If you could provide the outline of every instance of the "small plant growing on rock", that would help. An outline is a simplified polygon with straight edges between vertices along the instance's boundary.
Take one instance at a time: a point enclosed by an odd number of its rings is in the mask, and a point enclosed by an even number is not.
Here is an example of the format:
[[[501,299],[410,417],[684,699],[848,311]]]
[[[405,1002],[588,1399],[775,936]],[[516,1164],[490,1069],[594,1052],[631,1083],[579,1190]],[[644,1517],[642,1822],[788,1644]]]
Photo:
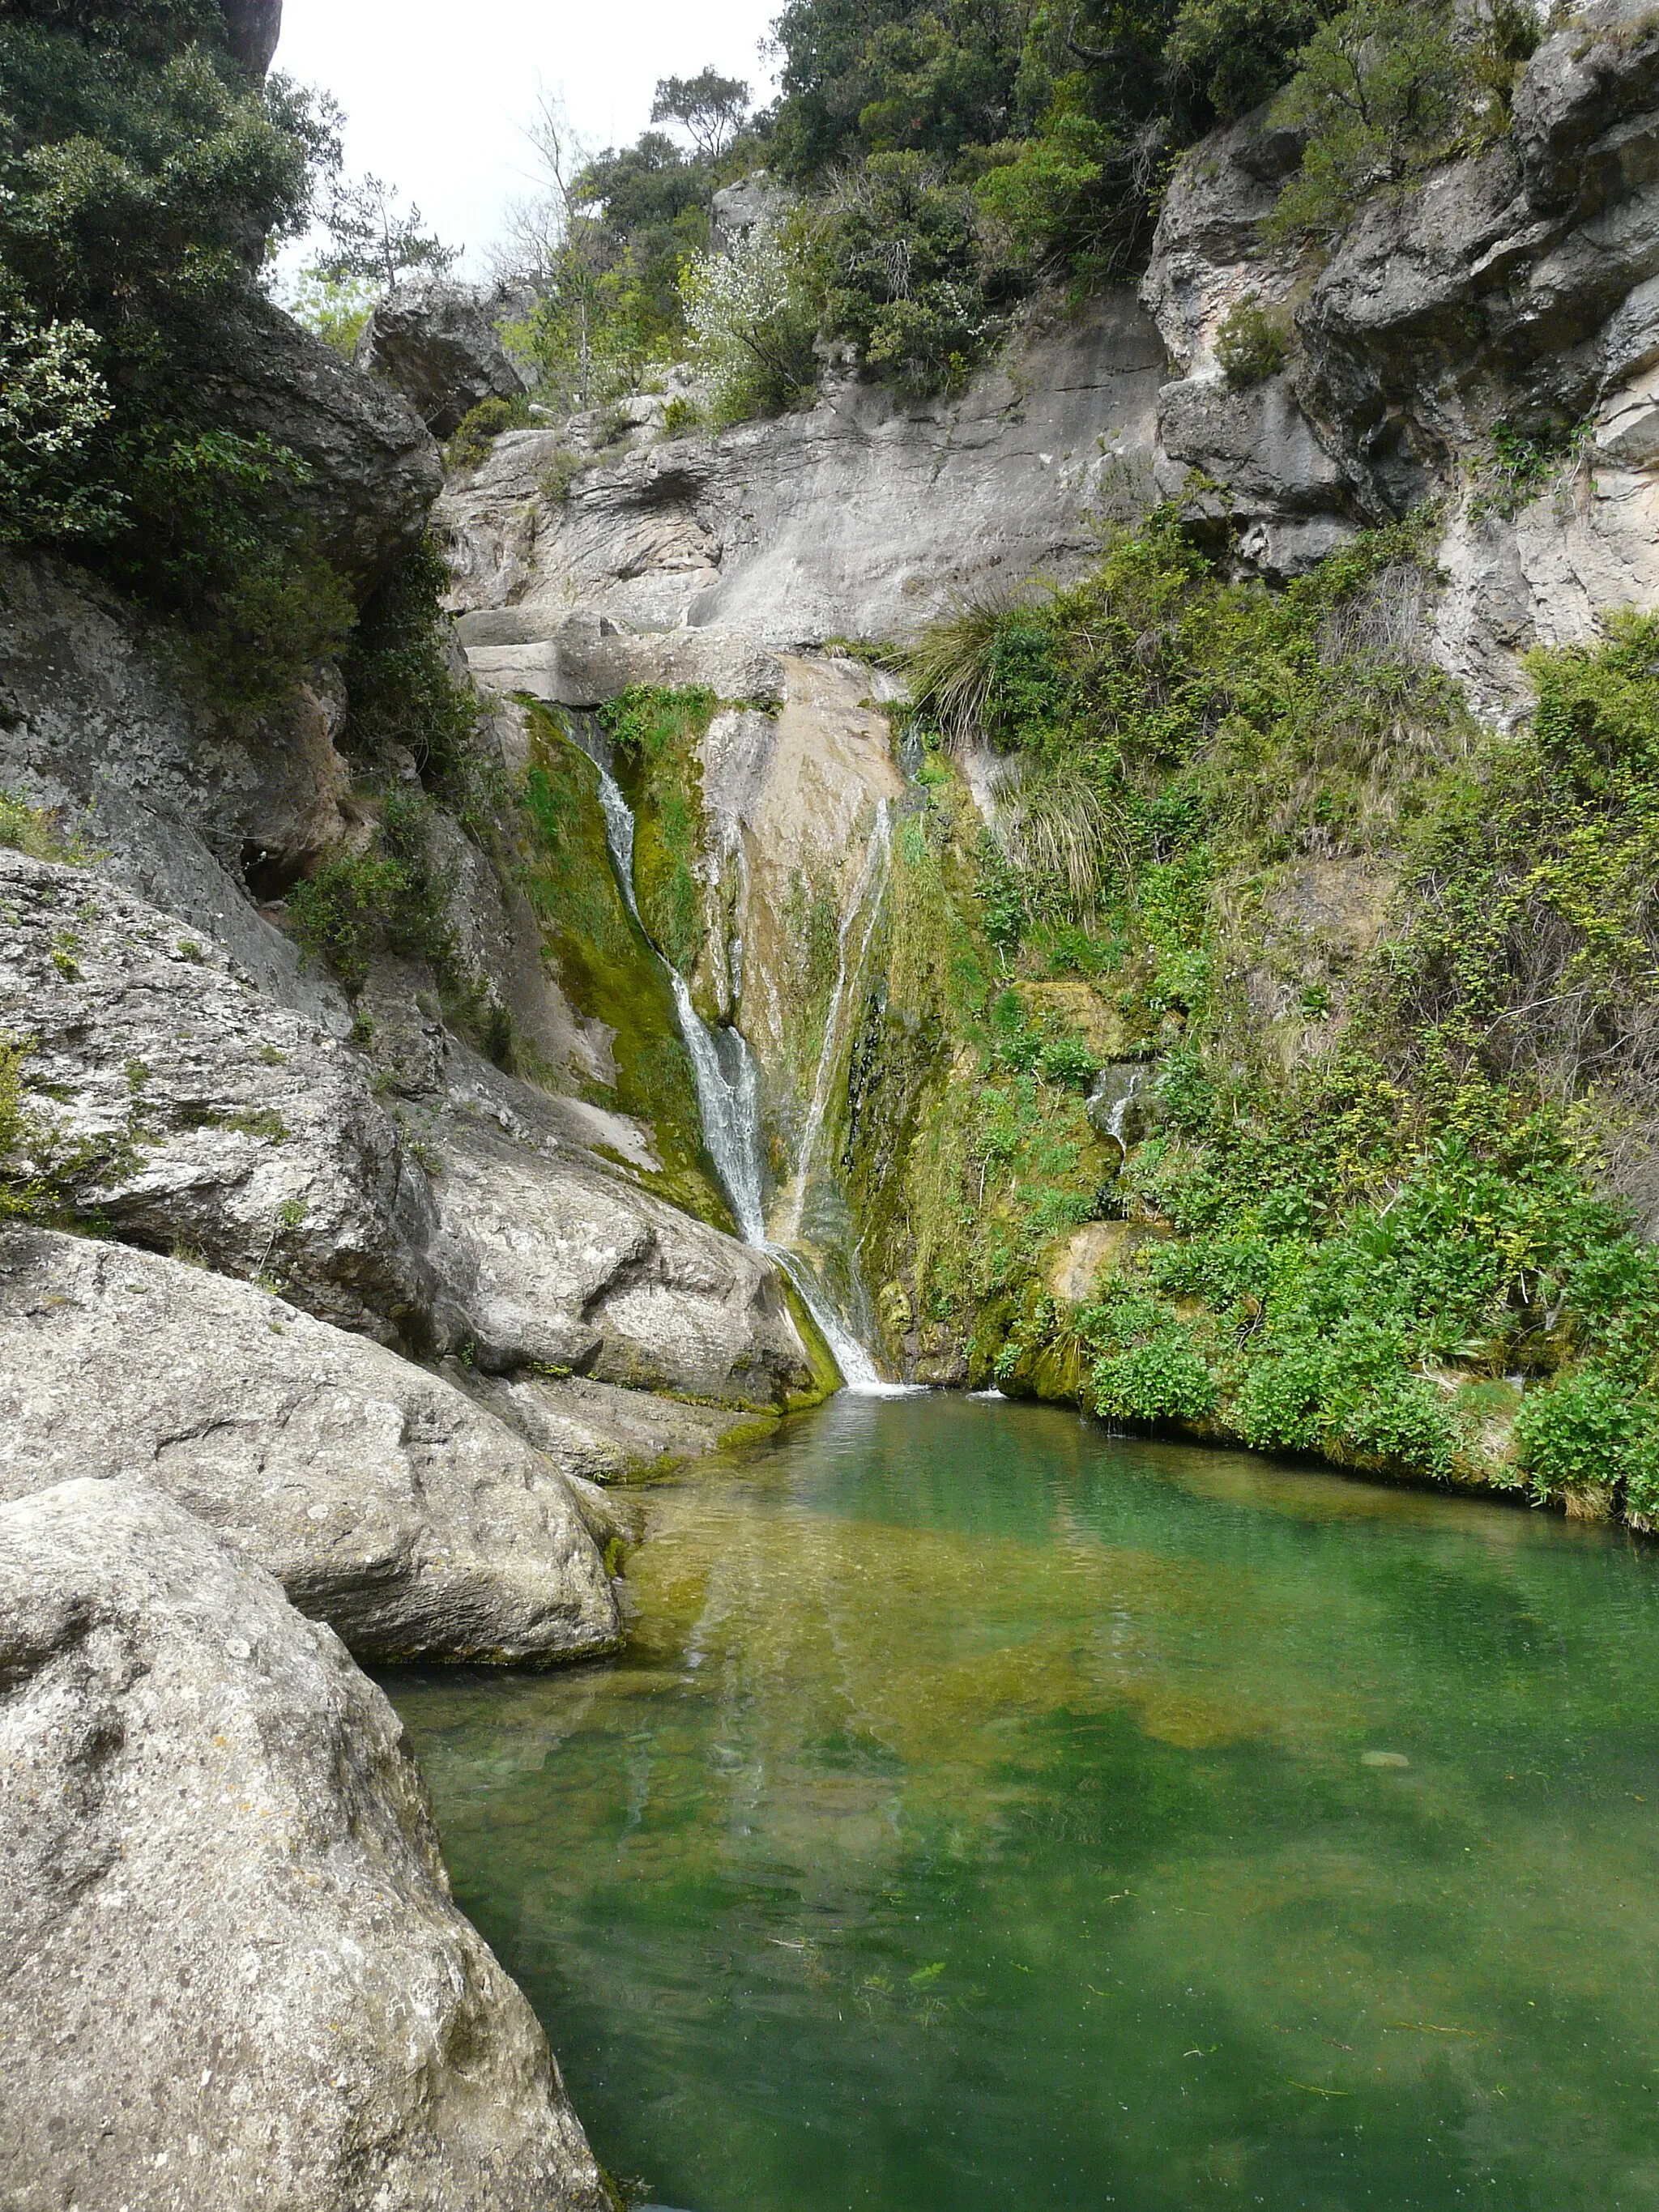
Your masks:
[[[464,417],[444,449],[446,471],[457,474],[477,467],[487,458],[496,438],[507,430],[528,427],[532,420],[527,399],[492,397],[479,403]]]
[[[1215,352],[1229,387],[1245,390],[1265,381],[1283,369],[1290,353],[1291,332],[1288,317],[1283,309],[1265,307],[1253,290],[1234,303],[1218,329]]]
[[[51,810],[34,807],[20,794],[0,787],[0,846],[9,847],[37,859],[82,866],[89,856],[73,837],[66,841],[58,834],[55,816]]]

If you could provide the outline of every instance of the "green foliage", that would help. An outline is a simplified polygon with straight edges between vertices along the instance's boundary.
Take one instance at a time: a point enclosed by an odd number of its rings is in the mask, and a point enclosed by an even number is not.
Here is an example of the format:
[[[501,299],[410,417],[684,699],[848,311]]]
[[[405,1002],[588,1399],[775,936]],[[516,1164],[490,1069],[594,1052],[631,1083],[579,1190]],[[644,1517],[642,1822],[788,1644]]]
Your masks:
[[[1542,34],[1537,15],[1520,0],[1496,0],[1462,11],[1447,0],[1362,0],[1322,21],[1297,58],[1297,73],[1274,106],[1273,120],[1308,132],[1301,169],[1282,194],[1271,223],[1280,235],[1332,232],[1346,222],[1370,192],[1408,182],[1428,167],[1507,125],[1509,97],[1518,71]]]
[[[41,860],[83,866],[89,857],[77,837],[63,837],[52,811],[34,807],[21,794],[0,786],[0,847],[10,848]]]
[[[309,877],[295,885],[287,897],[289,927],[306,953],[325,963],[349,990],[357,991],[367,980],[371,956],[381,946],[404,957],[426,961],[442,972],[455,957],[455,937],[447,911],[453,885],[434,854],[431,805],[420,793],[398,790],[382,799],[374,832],[364,845],[332,848]]]
[[[1587,1365],[1526,1397],[1515,1422],[1518,1458],[1541,1496],[1622,1487],[1627,1505],[1643,1516],[1659,1512],[1659,1403],[1650,1389],[1633,1388],[1631,1375]]]
[[[670,964],[690,978],[696,968],[704,939],[702,892],[694,872],[702,846],[702,785],[696,750],[717,707],[716,696],[704,687],[674,690],[635,686],[599,710],[599,719],[615,748],[618,775],[635,813],[635,890],[646,933]]]
[[[595,1101],[649,1122],[664,1168],[663,1193],[701,1218],[731,1225],[714,1173],[704,1158],[695,1085],[665,975],[623,902],[608,850],[595,765],[568,737],[556,712],[537,708],[532,715],[532,759],[518,797],[524,849],[517,875],[540,923],[545,957],[577,1014],[603,1022],[613,1034],[614,1079],[590,1088]]]
[[[925,880],[935,917],[925,989],[890,955],[887,1012],[866,1087],[903,1106],[880,1130],[898,1165],[860,1164],[865,1247],[922,1313],[954,1320],[976,1373],[1138,1420],[1194,1423],[1255,1445],[1445,1480],[1620,1491],[1632,1512],[1659,1512],[1659,1251],[1635,1236],[1620,1178],[1650,1207],[1649,1130],[1659,1105],[1659,619],[1618,615],[1598,647],[1534,654],[1535,717],[1506,735],[1481,737],[1419,647],[1428,592],[1419,526],[1362,538],[1280,594],[1225,583],[1165,511],[1110,540],[1096,574],[1037,606],[966,609],[921,645],[911,673],[925,727],[1012,755],[1005,807],[1027,776],[1061,771],[1109,799],[1122,834],[1089,917],[1060,928],[1031,856],[985,838],[939,750],[923,770],[924,813],[898,838],[894,939],[921,934],[906,907]],[[1084,1085],[1095,1054],[1055,1017],[1070,1006],[1122,1040],[1112,1054],[1157,1054],[1139,1124],[1105,1152],[1079,1127],[1070,1165],[1059,1154],[1066,1079]],[[1078,1310],[1037,1294],[1059,1236],[1101,1214],[1125,1223],[1093,1296]],[[1325,919],[1330,884],[1371,885],[1347,941]],[[914,1066],[929,1006],[950,1020],[919,1073]]]
[[[372,773],[386,774],[401,752],[412,757],[423,784],[478,835],[486,835],[496,779],[478,742],[480,709],[474,692],[453,671],[447,647],[450,620],[441,605],[449,572],[435,544],[427,538],[402,557],[372,594],[342,665],[349,713],[343,741],[349,751]]]
[[[326,215],[331,249],[314,264],[313,276],[325,285],[341,288],[366,283],[387,293],[410,273],[446,274],[459,255],[423,229],[423,219],[417,206],[403,209],[396,188],[371,173],[353,185],[336,179]]]
[[[374,279],[360,276],[331,277],[313,266],[302,270],[287,289],[283,302],[292,316],[349,362],[354,360],[361,336],[382,293]]]
[[[959,386],[979,358],[992,328],[978,283],[976,213],[972,194],[919,153],[878,152],[836,181],[815,222],[813,249],[822,294],[821,318],[826,332],[856,343],[866,368],[912,394]]]
[[[716,428],[758,416],[774,415],[807,401],[816,386],[817,366],[813,349],[817,314],[803,245],[797,229],[757,222],[730,253],[699,255],[688,262],[681,273],[680,286],[691,357],[711,384],[711,417]]]
[[[112,412],[106,387],[94,363],[96,336],[85,324],[75,321],[42,324],[26,308],[9,312],[0,296],[0,541],[15,543],[43,538],[74,539],[106,538],[119,524],[122,501],[112,486],[88,479],[93,438]]]
[[[1235,388],[1246,388],[1266,380],[1283,368],[1289,354],[1291,336],[1288,319],[1282,311],[1265,307],[1253,291],[1237,301],[1224,319],[1217,332],[1216,356],[1229,384]]]
[[[488,455],[495,440],[506,430],[527,427],[534,421],[527,398],[510,399],[491,397],[477,404],[465,415],[445,447],[445,467],[451,474],[476,468]]]
[[[338,160],[335,116],[280,78],[252,86],[232,52],[221,11],[179,0],[174,4],[13,11],[0,21],[0,79],[7,123],[0,158],[0,337],[7,420],[0,428],[0,529],[11,538],[64,547],[182,617],[204,635],[204,664],[232,696],[259,701],[289,687],[310,660],[337,647],[349,615],[343,594],[307,539],[300,465],[269,438],[234,434],[214,418],[212,396],[245,345],[257,345],[256,274],[266,238],[295,234],[308,221],[314,178]]]

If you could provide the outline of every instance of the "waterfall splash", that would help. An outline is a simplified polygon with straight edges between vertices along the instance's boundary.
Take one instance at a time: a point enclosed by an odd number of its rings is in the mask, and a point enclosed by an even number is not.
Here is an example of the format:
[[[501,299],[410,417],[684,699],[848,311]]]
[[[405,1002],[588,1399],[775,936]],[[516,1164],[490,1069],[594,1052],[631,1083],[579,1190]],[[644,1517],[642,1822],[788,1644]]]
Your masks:
[[[869,1353],[830,1303],[801,1254],[769,1238],[764,1216],[758,1069],[746,1041],[734,1028],[714,1033],[698,1014],[684,977],[665,960],[684,1042],[691,1062],[705,1141],[726,1194],[743,1242],[768,1254],[787,1272],[836,1359],[849,1393],[879,1394],[905,1388],[884,1382]],[[858,900],[842,932],[842,960],[797,1182],[790,1236],[797,1235],[811,1147],[823,1121],[840,1006],[848,972],[846,951],[849,927],[862,908],[887,847],[887,807],[883,801]],[[589,750],[600,775],[599,794],[612,862],[628,910],[645,934],[634,888],[635,819],[626,799],[605,765]],[[851,974],[856,978],[875,925],[872,913]]]

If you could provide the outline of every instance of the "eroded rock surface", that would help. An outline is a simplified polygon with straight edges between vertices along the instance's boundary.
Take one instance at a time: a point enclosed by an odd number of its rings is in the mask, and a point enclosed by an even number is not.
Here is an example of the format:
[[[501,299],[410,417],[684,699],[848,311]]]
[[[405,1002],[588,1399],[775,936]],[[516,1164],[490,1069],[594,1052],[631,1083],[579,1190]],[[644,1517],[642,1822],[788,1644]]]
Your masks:
[[[1659,27],[1642,0],[1597,0],[1540,45],[1516,83],[1512,132],[1480,157],[1449,163],[1409,190],[1371,195],[1327,256],[1306,258],[1270,240],[1263,226],[1300,152],[1295,138],[1249,118],[1194,149],[1170,183],[1143,291],[1179,374],[1158,398],[1158,474],[1165,492],[1181,491],[1192,471],[1218,485],[1209,503],[1236,527],[1244,558],[1273,577],[1297,573],[1359,526],[1400,515],[1431,495],[1448,501],[1447,592],[1437,621],[1437,653],[1488,714],[1503,714],[1524,699],[1517,659],[1528,646],[1584,641],[1606,606],[1651,604],[1659,589],[1659,410],[1654,367],[1659,319]],[[1288,349],[1280,368],[1240,387],[1222,374],[1217,344],[1230,316],[1249,303],[1276,318]],[[1556,465],[1516,491],[1493,468],[1491,441],[1497,423],[1557,447]]]
[[[260,1567],[232,1555],[182,1506],[155,1490],[76,1480],[0,1510],[0,2195],[12,2212],[243,2212],[279,2205],[293,2212],[604,2212],[610,2200],[532,2010],[451,1899],[425,1790],[389,1701],[354,1667],[331,1629],[301,1618]]]
[[[1152,326],[1128,294],[1118,291],[1030,337],[959,398],[904,404],[875,386],[834,380],[811,411],[740,426],[713,440],[641,441],[562,481],[563,433],[526,432],[503,437],[479,471],[450,486],[436,513],[452,543],[458,609],[512,610],[520,619],[515,650],[553,636],[571,614],[604,615],[618,634],[721,627],[768,648],[842,637],[910,636],[959,592],[1020,585],[1034,573],[1060,574],[1082,567],[1095,545],[1085,518],[1091,510],[1135,512],[1150,484],[1153,409],[1164,357]]]
[[[489,295],[477,288],[436,279],[402,284],[379,302],[364,329],[355,359],[359,371],[384,379],[398,391],[434,436],[450,437],[470,410],[487,398],[522,398],[526,384],[502,347],[491,317]]]
[[[307,1308],[350,1328],[445,1343],[460,1332],[428,1251],[438,1224],[427,1179],[370,1090],[362,1062],[337,1040],[252,986],[216,943],[90,872],[0,850],[0,1024],[32,1047],[22,1066],[33,1117],[51,1133],[34,1146],[62,1195],[106,1218],[125,1238],[167,1251],[178,1245],[228,1273],[290,1283]]]
[[[576,1492],[544,1455],[450,1384],[372,1343],[320,1323],[257,1287],[117,1245],[33,1230],[0,1236],[0,1495],[15,1499],[78,1475],[142,1481],[167,1492],[280,1580],[301,1610],[328,1621],[361,1657],[546,1662],[610,1649],[620,1635],[617,1605],[600,1550],[609,1527],[598,1499]]]
[[[572,1476],[603,1486],[641,1480],[715,1451],[728,1439],[752,1433],[752,1422],[734,1423],[730,1410],[697,1405],[579,1377],[551,1378],[528,1373],[511,1378],[468,1376],[468,1391]]]
[[[106,873],[184,922],[216,938],[264,988],[343,1035],[350,1020],[341,993],[300,964],[295,947],[251,901],[243,869],[250,863],[271,888],[283,888],[342,835],[349,770],[333,745],[342,702],[306,688],[273,720],[249,720],[216,710],[189,668],[168,656],[131,609],[88,578],[57,563],[23,560],[0,550],[0,783],[59,813]]]

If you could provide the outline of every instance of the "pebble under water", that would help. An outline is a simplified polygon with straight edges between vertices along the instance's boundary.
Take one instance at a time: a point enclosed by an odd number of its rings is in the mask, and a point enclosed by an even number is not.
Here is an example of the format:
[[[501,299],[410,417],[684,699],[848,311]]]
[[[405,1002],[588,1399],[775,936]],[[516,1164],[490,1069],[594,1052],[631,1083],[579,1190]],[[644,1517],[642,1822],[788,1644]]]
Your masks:
[[[635,1634],[620,1659],[544,1676],[402,1673],[385,1677],[428,1775],[458,1898],[536,2004],[601,2160],[687,2212],[1192,2212],[1194,2208],[1659,2208],[1659,1555],[1625,1535],[1495,1505],[1382,1488],[1256,1459],[1120,1439],[1060,1411],[937,1396],[842,1399],[651,1493],[653,1535],[629,1562]]]

